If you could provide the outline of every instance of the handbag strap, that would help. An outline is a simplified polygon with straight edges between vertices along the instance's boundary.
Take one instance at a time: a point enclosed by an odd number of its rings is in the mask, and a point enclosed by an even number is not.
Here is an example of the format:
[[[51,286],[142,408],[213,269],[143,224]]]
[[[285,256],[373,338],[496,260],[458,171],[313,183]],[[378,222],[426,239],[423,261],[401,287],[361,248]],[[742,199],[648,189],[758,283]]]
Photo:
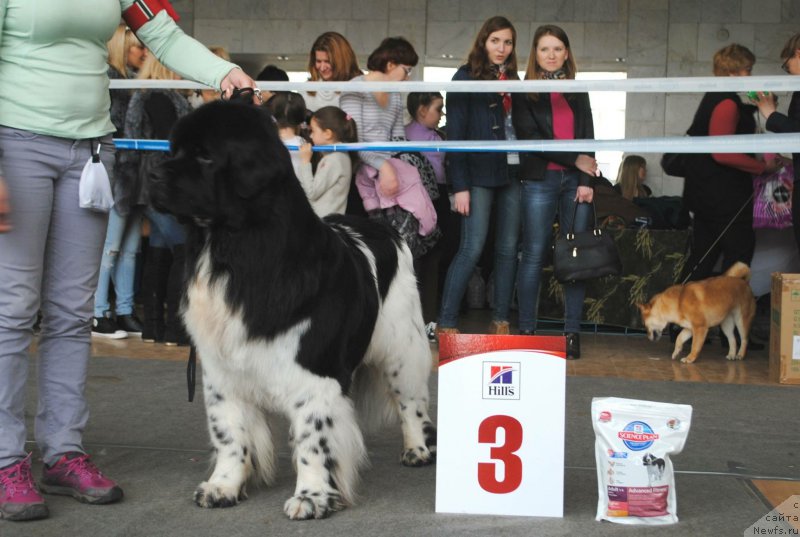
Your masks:
[[[576,201],[574,205],[571,223],[570,228],[566,235],[567,240],[573,240],[575,236],[575,231],[574,231],[578,205],[581,203]],[[593,219],[594,223],[593,228],[594,234],[597,235],[601,234],[602,232],[598,227],[596,214],[596,210],[595,206],[594,201],[588,203],[592,210]]]

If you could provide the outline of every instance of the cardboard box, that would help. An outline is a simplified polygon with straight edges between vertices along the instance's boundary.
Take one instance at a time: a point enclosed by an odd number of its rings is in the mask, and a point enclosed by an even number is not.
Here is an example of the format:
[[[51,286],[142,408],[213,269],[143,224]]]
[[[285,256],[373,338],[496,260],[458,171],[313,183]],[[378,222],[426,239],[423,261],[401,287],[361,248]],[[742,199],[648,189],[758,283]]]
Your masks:
[[[773,273],[771,291],[771,320],[769,366],[771,379],[783,384],[800,384],[800,274]]]

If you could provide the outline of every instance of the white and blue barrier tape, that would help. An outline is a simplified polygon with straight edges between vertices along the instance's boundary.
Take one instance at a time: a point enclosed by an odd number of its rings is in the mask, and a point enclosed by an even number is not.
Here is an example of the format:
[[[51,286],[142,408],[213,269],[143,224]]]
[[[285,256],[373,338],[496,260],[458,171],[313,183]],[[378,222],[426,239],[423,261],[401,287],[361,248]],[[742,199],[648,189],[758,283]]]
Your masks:
[[[701,93],[719,91],[732,91],[736,92],[759,91],[788,92],[800,90],[800,77],[780,75],[778,76],[643,78],[582,80],[472,81],[428,82],[419,81],[383,82],[348,81],[340,82],[256,82],[260,89],[275,91],[326,91],[372,92],[376,91],[397,92],[435,92],[439,91],[491,93],[502,92],[560,92],[623,91],[627,93]],[[166,88],[181,89],[208,89],[208,86],[191,81],[115,79],[110,81],[110,89]]]
[[[795,133],[783,134],[764,133],[765,134],[694,137],[681,136],[673,137],[608,140],[527,140],[491,142],[487,141],[398,142],[386,143],[381,142],[340,144],[313,146],[313,151],[374,151],[467,152],[533,152],[550,151],[591,152],[608,150],[641,153],[752,153],[754,147],[758,147],[758,152],[789,153],[800,153],[800,135]],[[169,142],[165,140],[148,140],[114,139],[115,144],[118,149],[169,151]],[[287,146],[291,150],[297,150],[298,146]]]
[[[397,92],[433,92],[437,91],[460,92],[554,92],[623,91],[629,93],[701,93],[719,91],[745,92],[755,90],[777,92],[800,91],[800,77],[783,76],[643,78],[590,80],[483,81],[422,82],[418,81],[386,82],[256,82],[260,88],[276,91],[345,91],[368,92],[378,91]],[[755,152],[800,153],[800,134],[766,134],[699,137],[675,136],[671,137],[606,140],[554,140],[486,141],[402,142],[338,144],[312,147],[314,151],[364,151],[485,152],[530,152],[553,151],[588,152],[605,150],[644,153],[751,153]],[[110,81],[110,89],[166,88],[177,89],[207,89],[206,85],[184,80],[155,80],[115,79]],[[117,149],[169,151],[169,143],[165,140],[144,140],[114,139]],[[291,151],[299,148],[288,146]]]

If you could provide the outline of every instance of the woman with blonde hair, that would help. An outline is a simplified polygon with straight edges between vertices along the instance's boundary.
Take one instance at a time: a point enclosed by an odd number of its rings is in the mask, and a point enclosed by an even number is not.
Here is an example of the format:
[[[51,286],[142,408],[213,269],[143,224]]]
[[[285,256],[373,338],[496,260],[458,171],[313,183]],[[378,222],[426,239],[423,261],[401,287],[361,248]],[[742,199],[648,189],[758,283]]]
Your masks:
[[[312,45],[309,55],[308,64],[309,80],[313,82],[330,81],[348,81],[363,74],[359,67],[355,53],[346,38],[338,32],[330,31],[319,35]],[[313,112],[325,106],[339,106],[340,92],[322,90],[318,91],[301,92],[309,112]]]
[[[140,228],[141,218],[128,218],[120,214],[116,207],[112,207],[109,216],[100,268],[99,278],[95,294],[92,327],[92,336],[116,339],[125,338],[130,334],[139,335],[143,327],[134,309],[134,282],[136,259],[141,237]],[[125,79],[135,77],[147,56],[146,50],[134,33],[124,24],[119,24],[108,44],[108,79]],[[110,110],[111,120],[116,130],[114,137],[121,137],[128,107],[132,93],[128,90],[110,90],[111,105]],[[113,313],[108,295],[112,284],[114,289],[115,300]],[[113,182],[118,167],[115,159],[114,173],[110,174]]]
[[[141,66],[147,53],[146,49],[135,35],[126,24],[121,23],[107,44],[108,52],[108,64],[125,78],[132,78],[130,71],[136,72]]]
[[[183,227],[170,215],[158,212],[149,206],[146,179],[150,171],[166,158],[163,152],[148,152],[126,151],[121,154],[121,175],[117,182],[117,205],[121,213],[138,215],[139,220],[144,215],[150,222],[151,230],[143,270],[141,292],[144,309],[142,340],[148,342],[164,342],[168,345],[185,345],[189,340],[178,314],[184,255],[185,233]],[[154,88],[138,90],[132,97],[126,118],[124,136],[133,139],[167,139],[175,122],[190,111],[190,105],[185,96],[179,90]],[[175,80],[181,78],[153,56],[148,56],[138,74],[138,78],[144,80]],[[166,320],[163,312],[166,303]]]
[[[647,173],[647,163],[645,159],[638,155],[628,155],[623,160],[619,168],[616,183],[613,188],[627,199],[651,197],[652,191],[648,186],[643,184]]]

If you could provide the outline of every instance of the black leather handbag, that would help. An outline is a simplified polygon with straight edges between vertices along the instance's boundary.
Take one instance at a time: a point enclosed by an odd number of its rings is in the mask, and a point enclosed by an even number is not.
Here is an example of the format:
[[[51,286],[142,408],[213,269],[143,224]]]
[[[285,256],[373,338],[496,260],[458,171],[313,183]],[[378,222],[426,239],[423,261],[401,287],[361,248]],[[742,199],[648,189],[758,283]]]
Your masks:
[[[554,247],[554,274],[557,280],[562,283],[586,280],[611,275],[619,275],[622,271],[622,265],[617,248],[612,236],[598,227],[594,203],[591,203],[594,224],[591,230],[575,233],[574,226],[578,203],[574,208],[571,228],[563,237],[560,232],[556,237]]]

